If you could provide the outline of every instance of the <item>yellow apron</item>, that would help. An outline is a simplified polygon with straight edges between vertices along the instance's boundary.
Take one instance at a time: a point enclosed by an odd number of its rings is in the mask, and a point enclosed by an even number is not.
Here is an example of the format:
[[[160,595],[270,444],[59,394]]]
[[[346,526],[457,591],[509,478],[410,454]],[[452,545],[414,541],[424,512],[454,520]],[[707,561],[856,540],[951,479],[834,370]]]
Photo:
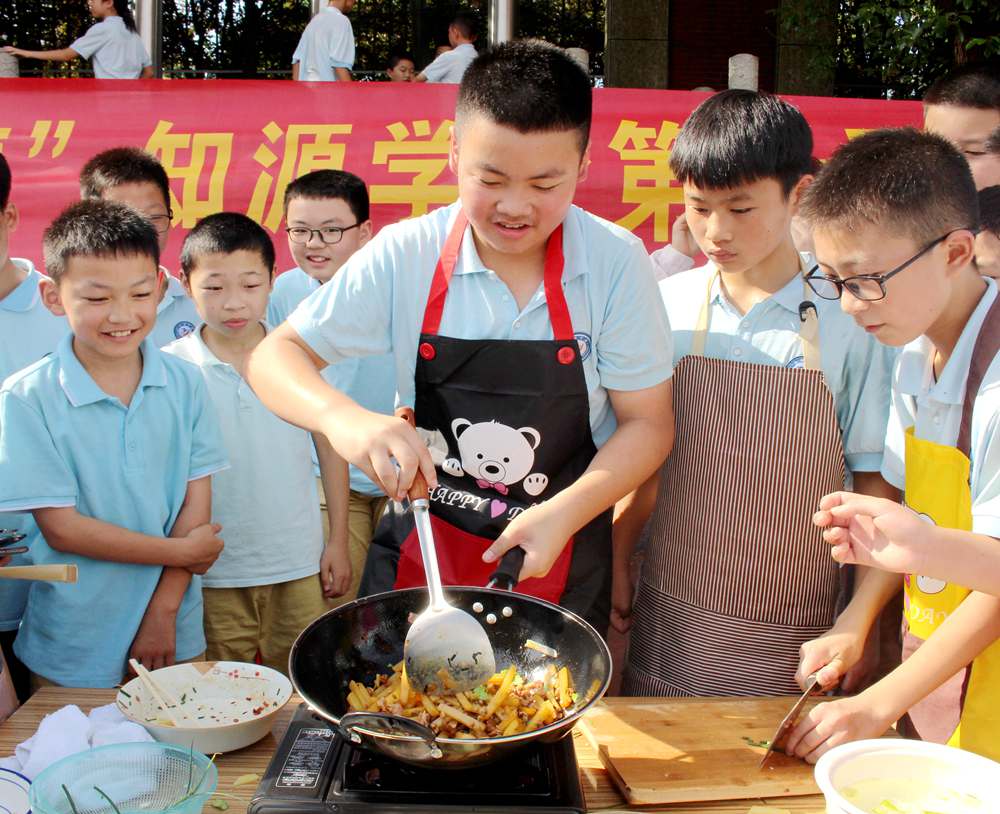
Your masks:
[[[972,527],[969,446],[972,409],[983,375],[996,353],[1000,334],[997,325],[1000,301],[998,297],[985,320],[973,353],[957,449],[915,437],[912,427],[907,430],[905,441],[905,499],[907,505],[939,526],[969,531]],[[980,654],[973,662],[912,708],[899,727],[904,733],[970,750],[1000,761],[1000,643],[999,639]],[[967,588],[915,574],[907,574],[905,578],[904,629],[904,659],[925,641],[971,592]]]

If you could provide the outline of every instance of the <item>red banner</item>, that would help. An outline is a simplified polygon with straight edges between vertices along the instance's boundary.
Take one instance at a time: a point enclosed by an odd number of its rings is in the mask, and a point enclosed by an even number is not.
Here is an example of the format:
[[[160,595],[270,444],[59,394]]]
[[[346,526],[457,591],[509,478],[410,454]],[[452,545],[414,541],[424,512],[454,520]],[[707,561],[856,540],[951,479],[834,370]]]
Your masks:
[[[287,182],[314,169],[335,168],[355,172],[369,184],[375,227],[423,213],[454,200],[458,191],[447,163],[449,130],[454,108],[455,86],[400,85],[389,83],[324,85],[274,81],[146,81],[0,79],[0,147],[15,175],[12,196],[22,219],[11,241],[11,254],[41,262],[41,232],[59,211],[78,197],[78,172],[87,159],[101,150],[124,145],[141,146],[160,157],[170,177],[175,221],[164,265],[174,269],[185,232],[201,217],[224,209],[247,213],[274,234],[281,269],[292,265],[282,230],[282,197]],[[680,210],[681,192],[667,165],[672,143],[688,114],[707,94],[694,92],[596,89],[589,179],[578,189],[576,203],[635,232],[652,249],[669,241],[669,225]],[[920,103],[800,97],[793,98],[813,127],[817,157],[826,158],[838,144],[864,130],[887,126],[920,125]]]

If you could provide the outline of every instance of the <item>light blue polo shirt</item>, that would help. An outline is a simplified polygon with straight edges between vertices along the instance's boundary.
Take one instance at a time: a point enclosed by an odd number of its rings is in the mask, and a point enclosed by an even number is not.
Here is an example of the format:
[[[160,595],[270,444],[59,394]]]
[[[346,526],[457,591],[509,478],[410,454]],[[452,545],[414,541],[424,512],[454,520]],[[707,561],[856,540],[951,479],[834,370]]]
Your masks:
[[[278,584],[318,574],[325,542],[315,477],[310,463],[311,433],[279,419],[263,405],[252,389],[233,366],[219,359],[204,342],[201,329],[169,345],[164,351],[197,366],[217,415],[231,467],[212,478],[212,519],[223,527],[220,535],[226,545],[217,560],[201,579],[205,588],[235,588]]]
[[[59,341],[70,330],[66,320],[51,313],[42,302],[39,285],[43,278],[28,259],[12,258],[13,263],[25,271],[28,275],[13,291],[0,301],[0,383],[12,374],[33,363],[55,349]],[[30,583],[26,581],[3,580],[0,584],[0,631],[17,630],[26,603]],[[0,527],[32,535],[33,518],[29,515],[0,515]],[[30,552],[12,558],[12,565],[25,565],[31,563]]]
[[[322,372],[324,379],[336,389],[344,393],[368,410],[392,416],[394,410],[396,385],[394,360],[390,353],[362,358],[352,358],[326,367]],[[278,325],[285,321],[300,303],[320,287],[320,283],[298,267],[277,276],[270,298],[268,309],[268,321],[273,325]],[[350,465],[350,487],[353,491],[369,496],[382,496],[383,492],[359,468]],[[314,448],[313,459],[316,477],[320,476]]]
[[[809,293],[818,313],[821,366],[834,401],[837,418],[842,433],[847,467],[852,471],[877,472],[881,466],[889,404],[890,377],[896,351],[881,344],[858,327],[852,318],[841,310],[839,302],[821,299]],[[797,274],[787,285],[744,315],[727,299],[717,278],[712,285],[709,326],[704,350],[707,357],[791,368],[804,366],[800,335],[799,305],[804,299],[803,279]],[[673,332],[675,363],[690,353],[693,335],[711,278],[717,273],[712,263],[673,276],[658,284]],[[810,255],[802,255],[806,269],[814,264]]]
[[[148,337],[142,347],[144,362],[140,383],[128,407],[102,391],[74,355],[71,335],[67,335],[54,353],[8,379],[0,390],[0,512],[22,512],[45,507],[75,507],[81,514],[152,536],[167,536],[182,507],[188,483],[226,468],[219,427],[201,376],[194,366],[159,351]],[[160,566],[107,562],[55,551],[38,533],[30,543],[35,564],[76,563],[80,579],[75,585],[33,581],[14,651],[32,671],[63,685],[86,687],[111,687],[121,680],[129,649],[162,573]],[[193,577],[177,617],[176,658],[189,659],[204,651],[200,577]]]
[[[904,347],[895,366],[892,384],[892,406],[890,412],[882,474],[887,481],[901,490],[905,489],[905,431],[912,426],[916,437],[946,446],[954,446],[958,440],[968,375],[974,346],[989,310],[998,295],[997,282],[986,277],[986,290],[965,326],[941,374],[935,379],[933,367],[936,349],[928,338],[920,337]],[[970,483],[974,532],[1000,538],[1000,353],[987,369],[974,402],[970,438]]]
[[[180,281],[164,269],[168,276],[168,285],[166,293],[158,306],[155,325],[149,336],[156,346],[162,348],[174,341],[191,333],[203,322],[193,302],[187,295]]]
[[[590,422],[595,443],[601,447],[617,427],[607,390],[635,391],[658,385],[672,376],[672,336],[657,291],[649,258],[641,241],[624,229],[574,206],[564,219],[563,246],[564,258],[563,287],[583,362],[589,398]],[[357,356],[392,353],[395,360],[398,404],[413,406],[415,361],[426,300],[439,254],[459,208],[457,203],[420,217],[387,226],[351,258],[334,278],[304,301],[287,321],[319,356],[332,364]],[[463,339],[552,340],[553,334],[542,283],[522,311],[505,283],[480,261],[469,226],[466,231],[444,310],[439,334]]]

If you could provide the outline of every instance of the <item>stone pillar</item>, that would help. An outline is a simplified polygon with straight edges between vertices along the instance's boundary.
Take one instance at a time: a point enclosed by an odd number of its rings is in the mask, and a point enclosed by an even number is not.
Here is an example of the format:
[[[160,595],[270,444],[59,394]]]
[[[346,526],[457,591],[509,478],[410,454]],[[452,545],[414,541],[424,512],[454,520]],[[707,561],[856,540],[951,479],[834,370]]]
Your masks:
[[[759,87],[759,60],[757,56],[749,54],[737,54],[729,58],[728,65],[728,88],[757,91]]]
[[[668,76],[668,40],[669,0],[606,0],[605,84],[610,87],[667,88]]]
[[[4,52],[0,52],[0,78],[14,78],[19,76],[19,64],[18,57]]]
[[[488,28],[490,44],[494,45],[514,39],[516,32],[516,0],[489,0],[489,19]]]
[[[136,21],[138,32],[151,58],[155,77],[162,77],[162,0],[137,0],[136,7]]]

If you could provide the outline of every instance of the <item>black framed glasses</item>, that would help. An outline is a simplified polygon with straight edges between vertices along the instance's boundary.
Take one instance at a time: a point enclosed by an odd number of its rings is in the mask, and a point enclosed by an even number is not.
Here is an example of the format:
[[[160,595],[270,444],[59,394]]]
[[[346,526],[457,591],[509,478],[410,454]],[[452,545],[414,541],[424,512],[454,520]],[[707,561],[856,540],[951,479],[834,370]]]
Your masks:
[[[170,228],[173,215],[172,209],[165,214],[145,214],[145,216],[151,223],[158,234],[164,234],[168,232]]]
[[[359,222],[347,227],[328,226],[317,229],[299,226],[289,227],[285,230],[292,242],[299,244],[307,244],[311,239],[313,234],[319,235],[321,241],[327,245],[333,245],[340,242],[345,232],[358,227],[362,224]]]
[[[958,230],[952,230],[929,243],[914,255],[890,271],[884,274],[867,274],[848,277],[843,279],[819,273],[819,266],[814,266],[806,276],[806,281],[815,294],[821,298],[829,300],[840,300],[845,288],[856,299],[864,301],[877,301],[886,298],[885,282],[892,277],[902,272]]]

